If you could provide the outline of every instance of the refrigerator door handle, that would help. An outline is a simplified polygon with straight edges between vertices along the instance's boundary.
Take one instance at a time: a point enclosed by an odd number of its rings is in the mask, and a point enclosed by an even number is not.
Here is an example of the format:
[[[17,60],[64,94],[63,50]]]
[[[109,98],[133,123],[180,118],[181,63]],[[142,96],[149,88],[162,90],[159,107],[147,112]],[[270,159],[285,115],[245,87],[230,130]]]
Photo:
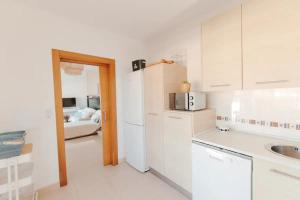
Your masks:
[[[155,113],[148,113],[148,115],[157,116],[159,114]]]
[[[124,122],[130,125],[137,126],[139,126],[143,127],[144,125],[143,124],[131,123],[127,121]]]

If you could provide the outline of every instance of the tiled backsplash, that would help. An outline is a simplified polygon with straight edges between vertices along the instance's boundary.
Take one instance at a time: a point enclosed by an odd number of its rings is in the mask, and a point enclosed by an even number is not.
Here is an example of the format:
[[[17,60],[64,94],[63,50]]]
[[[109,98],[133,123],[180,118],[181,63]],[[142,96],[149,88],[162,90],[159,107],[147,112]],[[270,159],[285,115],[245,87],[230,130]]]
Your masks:
[[[253,90],[248,90],[228,92],[216,92],[208,94],[208,106],[216,109],[217,117],[217,125],[225,125],[229,126],[233,129],[240,130],[245,132],[283,137],[287,139],[300,139],[300,88],[291,88],[287,89],[275,89]]]

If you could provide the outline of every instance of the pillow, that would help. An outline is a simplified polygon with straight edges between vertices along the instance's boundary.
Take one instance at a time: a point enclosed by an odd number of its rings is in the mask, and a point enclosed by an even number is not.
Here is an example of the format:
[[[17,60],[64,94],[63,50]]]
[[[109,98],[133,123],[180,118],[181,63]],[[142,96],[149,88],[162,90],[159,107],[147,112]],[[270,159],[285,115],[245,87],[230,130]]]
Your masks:
[[[67,121],[72,122],[77,122],[81,119],[80,118],[74,115],[75,116],[70,116],[69,120]]]
[[[91,119],[93,122],[98,123],[100,122],[101,113],[100,110],[98,110],[92,115]]]
[[[81,120],[89,120],[91,117],[96,111],[95,109],[90,108],[86,108],[84,109],[79,111],[81,114]]]
[[[71,115],[64,115],[64,122],[69,122],[70,116]]]

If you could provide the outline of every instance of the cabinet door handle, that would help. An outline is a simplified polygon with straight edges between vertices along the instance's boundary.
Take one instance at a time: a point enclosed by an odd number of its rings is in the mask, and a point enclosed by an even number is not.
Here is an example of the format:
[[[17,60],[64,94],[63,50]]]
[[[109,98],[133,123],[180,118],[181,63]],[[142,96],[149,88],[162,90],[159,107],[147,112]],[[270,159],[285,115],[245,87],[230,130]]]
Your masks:
[[[228,87],[232,85],[229,84],[213,84],[215,85],[210,85],[210,87]]]
[[[259,85],[268,84],[281,83],[285,83],[290,81],[288,80],[275,80],[271,81],[259,81],[255,83]]]
[[[155,113],[148,113],[148,115],[157,116],[159,114]]]
[[[206,152],[208,153],[210,159],[216,160],[222,162],[223,162],[225,158],[224,157],[223,155],[219,153],[214,151],[215,150],[207,149],[206,148]]]
[[[181,117],[169,116],[168,117],[168,118],[175,119],[183,119]]]
[[[214,155],[209,155],[209,158],[215,160],[220,161],[218,162],[223,162],[225,160],[223,159],[218,157],[212,156]]]
[[[284,172],[274,169],[269,170],[273,173],[275,173],[289,178],[293,178],[292,179],[300,181],[300,177],[293,175],[289,174],[285,172]]]

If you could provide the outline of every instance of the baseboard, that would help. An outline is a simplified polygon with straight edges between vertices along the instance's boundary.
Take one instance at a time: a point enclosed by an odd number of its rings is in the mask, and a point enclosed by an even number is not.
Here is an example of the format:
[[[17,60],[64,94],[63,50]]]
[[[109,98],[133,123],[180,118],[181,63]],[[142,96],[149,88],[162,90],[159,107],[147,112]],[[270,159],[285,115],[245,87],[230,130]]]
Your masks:
[[[169,185],[181,193],[189,199],[192,200],[192,194],[188,191],[177,184],[157,171],[151,168],[150,168],[149,172],[150,172],[156,176]]]
[[[126,160],[125,156],[124,158],[119,158],[118,161],[119,164],[124,163]]]
[[[55,183],[50,185],[49,185],[41,188],[36,191],[40,194],[43,193],[45,193],[50,192],[54,190],[56,190],[60,188],[60,184],[59,183]]]

